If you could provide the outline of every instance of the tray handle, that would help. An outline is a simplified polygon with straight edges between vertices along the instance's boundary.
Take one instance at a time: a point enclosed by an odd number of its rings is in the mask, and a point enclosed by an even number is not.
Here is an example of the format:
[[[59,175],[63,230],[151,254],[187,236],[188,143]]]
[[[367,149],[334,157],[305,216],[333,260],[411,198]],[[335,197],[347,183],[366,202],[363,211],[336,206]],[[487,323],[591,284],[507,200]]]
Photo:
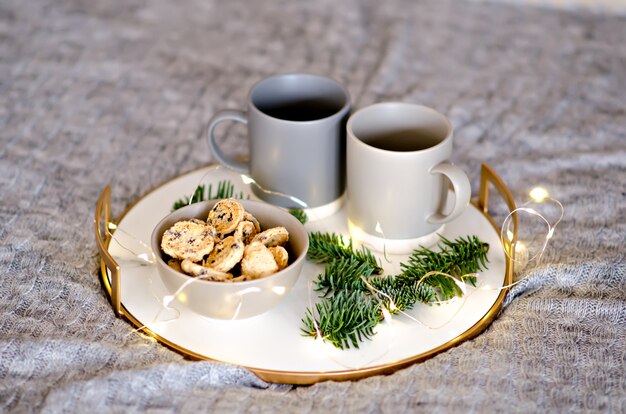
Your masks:
[[[489,184],[492,184],[507,205],[509,212],[513,212],[512,216],[513,228],[512,234],[507,241],[503,239],[504,247],[513,261],[515,252],[512,248],[517,240],[518,222],[518,214],[514,212],[517,208],[512,194],[502,179],[494,172],[492,168],[485,163],[481,164],[480,185],[477,203],[478,208],[480,208],[485,215],[489,215],[489,202],[490,188]]]
[[[106,247],[110,241],[111,235],[108,229],[110,221],[110,206],[111,202],[110,187],[107,185],[101,194],[98,200],[95,212],[95,232],[98,249],[101,257],[106,267],[110,271],[111,277],[110,286],[105,286],[109,291],[109,295],[111,299],[111,303],[116,316],[121,316],[121,282],[120,278],[121,274],[120,266],[118,264],[109,253]]]

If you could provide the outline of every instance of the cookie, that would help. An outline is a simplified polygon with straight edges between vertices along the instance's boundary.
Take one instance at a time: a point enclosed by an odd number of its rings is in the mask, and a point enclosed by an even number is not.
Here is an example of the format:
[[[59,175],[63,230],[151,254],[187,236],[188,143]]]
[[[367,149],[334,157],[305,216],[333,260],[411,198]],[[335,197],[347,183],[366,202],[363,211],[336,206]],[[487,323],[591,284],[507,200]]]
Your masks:
[[[202,220],[194,218],[187,220],[197,224],[202,225],[208,225],[208,223]]]
[[[237,239],[242,241],[245,244],[249,244],[256,235],[258,233],[253,223],[246,220],[242,220],[238,225],[234,235]]]
[[[261,228],[260,224],[256,218],[250,213],[245,211],[243,220],[249,221],[253,223],[257,234],[261,232]]]
[[[213,269],[223,272],[227,272],[240,262],[244,254],[244,245],[242,241],[235,238],[235,236],[229,236],[215,244],[215,245],[213,250],[205,260],[204,265]]]
[[[266,246],[260,242],[252,242],[251,244],[245,247],[244,255],[241,264],[242,274],[246,276],[249,279],[255,279],[270,275],[278,271],[278,266],[272,254]]]
[[[278,267],[278,271],[284,269],[288,264],[289,257],[287,251],[284,247],[280,246],[268,247],[268,250],[271,252]]]
[[[180,260],[176,259],[169,259],[167,263],[171,268],[179,272],[182,272]]]
[[[255,236],[252,242],[260,242],[267,247],[272,247],[276,246],[283,245],[289,240],[289,234],[285,227],[275,227],[264,231],[260,233]]]
[[[232,233],[243,219],[245,211],[242,205],[234,199],[224,199],[216,203],[209,213],[207,220],[208,223],[215,228],[218,238],[221,238],[228,234]]]
[[[215,231],[213,227],[199,220],[184,220],[176,223],[164,232],[161,242],[161,249],[168,255],[173,258],[182,260],[187,259],[193,262],[198,262],[202,260],[204,256],[212,252],[214,244]]]
[[[225,281],[233,279],[233,276],[229,273],[223,272],[200,265],[189,260],[185,259],[180,264],[181,269],[187,274],[191,276],[198,277],[204,280],[219,281]]]

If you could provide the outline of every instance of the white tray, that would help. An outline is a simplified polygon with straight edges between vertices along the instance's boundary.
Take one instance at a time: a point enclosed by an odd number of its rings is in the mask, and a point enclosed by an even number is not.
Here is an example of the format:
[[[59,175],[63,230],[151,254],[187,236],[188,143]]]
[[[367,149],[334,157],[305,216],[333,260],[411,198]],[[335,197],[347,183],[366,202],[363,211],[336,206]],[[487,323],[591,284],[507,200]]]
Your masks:
[[[391,324],[381,324],[372,340],[364,342],[359,350],[339,351],[301,334],[301,321],[311,300],[311,282],[323,270],[322,266],[307,262],[295,287],[280,305],[266,313],[253,318],[235,321],[214,320],[198,315],[176,300],[170,305],[178,311],[163,310],[163,300],[168,294],[153,265],[139,265],[115,239],[129,234],[148,245],[153,228],[171,209],[175,200],[191,195],[198,184],[213,184],[214,189],[220,180],[231,180],[237,192],[255,199],[249,186],[242,181],[240,175],[223,167],[209,166],[174,178],[146,194],[126,210],[116,223],[123,232],[116,232],[111,241],[101,233],[101,218],[103,211],[107,222],[110,196],[108,186],[100,200],[96,213],[96,230],[102,257],[102,277],[105,288],[111,297],[114,309],[119,298],[119,314],[159,341],[191,358],[216,360],[245,367],[269,382],[308,384],[323,380],[347,380],[391,372],[434,355],[482,332],[497,315],[506,291],[498,288],[510,284],[513,267],[504,252],[498,231],[487,214],[485,206],[480,208],[473,204],[457,219],[446,225],[442,235],[449,239],[475,235],[490,245],[488,269],[480,274],[480,289],[470,289],[466,298],[451,304],[430,306],[418,304],[408,313],[422,323],[403,315],[394,316]],[[348,234],[345,207],[328,218],[306,223],[307,230]],[[379,254],[386,274],[399,274],[399,263],[409,256],[388,255],[386,259]],[[483,175],[480,188],[486,205],[489,179]],[[128,235],[119,240],[128,247]]]

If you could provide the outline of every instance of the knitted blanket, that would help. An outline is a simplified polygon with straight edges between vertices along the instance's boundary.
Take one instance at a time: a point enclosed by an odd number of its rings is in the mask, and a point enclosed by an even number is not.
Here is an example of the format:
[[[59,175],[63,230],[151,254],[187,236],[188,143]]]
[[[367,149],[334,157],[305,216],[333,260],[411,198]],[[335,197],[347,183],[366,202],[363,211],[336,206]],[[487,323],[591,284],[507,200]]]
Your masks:
[[[390,0],[224,2],[195,0],[169,1],[4,0],[0,5],[0,412],[96,412],[398,412],[585,411],[622,412],[626,410],[626,265],[624,260],[626,227],[626,21],[625,15],[480,2]],[[131,332],[133,327],[114,315],[99,280],[99,260],[92,228],[96,200],[106,184],[111,184],[113,215],[118,215],[151,188],[186,171],[213,162],[204,139],[207,122],[219,108],[243,108],[250,85],[267,76],[287,72],[311,72],[333,77],[347,86],[356,109],[383,100],[426,104],[447,115],[455,128],[454,162],[467,172],[476,194],[481,162],[486,162],[501,176],[517,200],[523,200],[533,186],[541,185],[565,206],[565,214],[542,258],[517,275],[525,279],[508,293],[502,313],[483,334],[433,358],[388,375],[351,382],[324,382],[304,387],[266,383],[241,367],[211,361],[192,362],[158,343]],[[221,146],[232,156],[247,156],[245,129],[235,125],[221,133]],[[501,222],[506,212],[496,209],[494,215]]]

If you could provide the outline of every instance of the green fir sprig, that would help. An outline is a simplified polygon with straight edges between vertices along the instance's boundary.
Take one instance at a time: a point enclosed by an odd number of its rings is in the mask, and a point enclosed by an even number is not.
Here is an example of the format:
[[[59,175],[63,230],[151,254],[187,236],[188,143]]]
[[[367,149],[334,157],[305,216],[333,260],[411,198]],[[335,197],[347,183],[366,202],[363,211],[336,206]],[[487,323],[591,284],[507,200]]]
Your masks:
[[[288,210],[290,214],[296,218],[303,224],[304,224],[308,221],[308,217],[306,213],[303,209],[295,208],[291,208]]]
[[[315,305],[317,317],[310,308],[307,309],[301,330],[304,335],[318,337],[318,329],[322,336],[336,347],[342,349],[353,347],[358,348],[361,341],[371,338],[375,333],[374,329],[382,320],[380,305],[372,296],[360,291],[344,291],[344,293],[335,297],[331,300],[323,300]]]
[[[315,280],[315,289],[321,294],[321,301],[315,305],[315,312],[308,308],[301,329],[303,334],[315,337],[319,335],[340,349],[357,348],[362,340],[371,338],[375,334],[374,327],[383,320],[383,307],[393,314],[410,309],[417,303],[429,304],[463,295],[461,289],[449,277],[435,274],[424,278],[427,273],[434,271],[448,274],[460,280],[466,275],[486,268],[488,245],[476,237],[458,238],[454,242],[442,237],[438,252],[424,248],[416,249],[410,257],[408,263],[401,263],[402,274],[396,275],[380,275],[382,270],[369,250],[363,247],[359,250],[354,249],[351,240],[346,242],[338,234],[318,233],[309,234],[310,245],[309,258],[314,261],[327,264],[325,271]],[[475,278],[464,278],[471,283],[475,285]]]
[[[243,192],[235,193],[234,186],[229,180],[218,181],[217,190],[213,195],[213,185],[209,183],[208,188],[204,185],[197,186],[191,198],[185,197],[174,202],[172,208],[172,212],[188,205],[203,201],[224,199],[229,198],[243,199],[244,197]],[[303,224],[304,224],[308,221],[308,217],[303,209],[292,208],[287,211]]]
[[[312,261],[318,263],[324,263],[328,264],[335,260],[343,258],[347,259],[352,258],[363,263],[368,263],[373,269],[375,274],[383,274],[383,269],[370,250],[363,246],[360,250],[355,250],[351,238],[346,243],[340,235],[333,233],[327,233],[315,232],[309,234],[309,249],[307,253],[307,258]]]
[[[427,283],[405,283],[405,281],[397,276],[390,275],[376,278],[372,278],[369,282],[377,291],[382,292],[377,295],[385,302],[385,305],[392,314],[396,314],[400,311],[410,310],[418,302],[427,304],[437,301],[437,295],[431,284]],[[392,298],[395,307],[390,307],[389,298]]]
[[[187,197],[178,200],[173,204],[172,211],[179,209],[188,205],[203,201],[231,198],[243,199],[244,197],[243,192],[235,193],[234,186],[230,180],[223,180],[218,182],[217,188],[215,194],[213,192],[213,185],[209,183],[208,188],[204,185],[198,185],[191,198]]]
[[[425,248],[416,249],[409,258],[407,263],[401,263],[402,272],[401,277],[406,279],[406,283],[415,283],[429,272],[436,271],[448,274],[460,280],[462,276],[474,273],[487,267],[487,253],[490,245],[481,241],[475,236],[469,236],[465,238],[459,237],[454,242],[442,237],[439,245],[440,251],[436,252]],[[431,277],[427,279],[430,284],[440,289],[442,296],[439,300],[447,300],[461,293],[458,286],[447,277],[435,278]],[[476,280],[475,276],[469,276],[462,279],[475,287]]]
[[[354,256],[332,260],[325,268],[324,273],[320,274],[316,282],[316,291],[319,291],[323,297],[331,296],[342,290],[353,291],[367,291],[367,287],[362,278],[368,279],[374,273],[375,269],[369,262],[365,262]]]

